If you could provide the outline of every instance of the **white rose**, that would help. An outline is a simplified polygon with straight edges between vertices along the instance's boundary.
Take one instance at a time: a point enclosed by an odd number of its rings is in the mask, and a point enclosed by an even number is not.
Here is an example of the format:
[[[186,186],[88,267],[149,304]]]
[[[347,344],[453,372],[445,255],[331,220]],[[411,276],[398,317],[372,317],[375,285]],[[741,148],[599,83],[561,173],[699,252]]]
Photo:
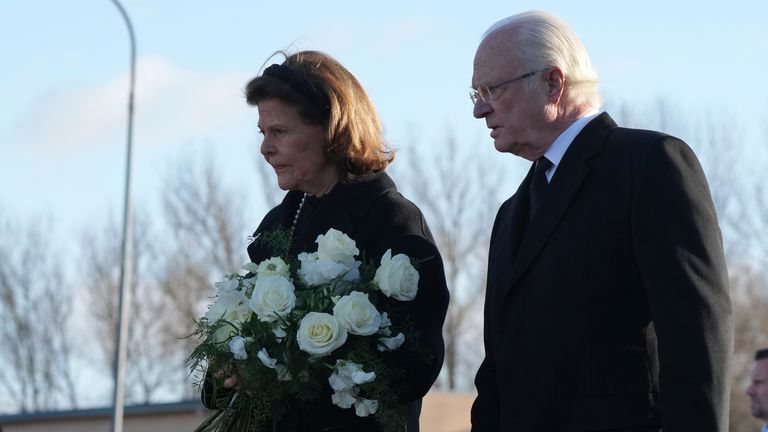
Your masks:
[[[283,276],[266,276],[264,277],[259,277],[255,285],[252,296],[249,303],[249,307],[255,312],[261,321],[266,322],[274,322],[281,316],[283,317],[293,310],[296,301],[295,290],[291,282]]]
[[[288,264],[284,262],[280,257],[274,257],[269,259],[265,260],[258,264],[256,268],[256,273],[259,277],[280,275],[286,278],[290,277],[290,269]]]
[[[379,338],[379,342],[376,348],[380,351],[392,351],[400,347],[404,342],[404,337],[403,333],[400,333],[394,337],[385,337]]]
[[[378,408],[378,400],[371,400],[362,398],[358,398],[354,403],[356,415],[360,417],[366,417],[377,412]]]
[[[239,333],[240,329],[231,325],[227,323],[222,323],[212,334],[213,343],[214,342],[218,344],[226,342],[228,340],[233,336]]]
[[[381,322],[381,316],[374,306],[369,300],[368,295],[357,291],[353,291],[348,295],[342,297],[335,305],[333,309],[333,314],[346,329],[351,334],[366,336],[376,333],[379,329]]]
[[[350,269],[354,262],[354,258],[359,252],[356,246],[355,241],[340,231],[330,228],[325,235],[319,235],[316,240],[318,247],[318,256],[322,259],[329,259],[332,261],[345,264]]]
[[[248,358],[247,353],[245,347],[245,339],[240,336],[236,336],[229,341],[229,345],[230,351],[234,354],[234,358],[238,360],[243,360]]]
[[[300,349],[311,354],[320,355],[326,355],[344,344],[347,338],[347,332],[343,326],[330,314],[317,312],[310,312],[302,318],[297,334],[297,339]]]
[[[415,268],[411,265],[410,260],[405,254],[399,254],[392,257],[390,248],[381,258],[381,264],[375,274],[374,281],[381,291],[386,295],[402,301],[409,301],[415,299],[418,289],[419,275]]]

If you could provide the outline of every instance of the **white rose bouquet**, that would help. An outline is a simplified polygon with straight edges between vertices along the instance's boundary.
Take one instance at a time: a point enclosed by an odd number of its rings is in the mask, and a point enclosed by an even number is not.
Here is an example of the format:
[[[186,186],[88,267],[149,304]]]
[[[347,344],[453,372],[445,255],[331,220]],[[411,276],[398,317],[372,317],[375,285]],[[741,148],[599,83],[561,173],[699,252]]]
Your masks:
[[[409,326],[408,316],[398,316],[397,304],[414,300],[418,289],[419,273],[409,257],[386,251],[378,266],[360,263],[356,258],[360,253],[354,241],[342,232],[332,229],[317,237],[317,252],[301,253],[296,257],[276,256],[259,263],[248,263],[243,266],[248,275],[231,274],[216,284],[217,294],[194,334],[201,340],[187,361],[191,371],[199,373],[201,383],[212,388],[211,399],[217,410],[196,431],[250,431],[271,430],[272,421],[286,414],[286,404],[306,403],[317,400],[326,382],[332,391],[329,402],[344,409],[353,409],[358,417],[373,415],[385,430],[400,427],[403,420],[397,412],[396,390],[401,387],[402,370],[393,362],[386,362],[386,352],[401,349],[403,344],[419,351],[413,341],[415,333]],[[237,384],[226,389],[222,382],[233,377]],[[273,250],[287,250],[286,244],[274,245]],[[285,241],[285,236],[275,235],[274,239]]]

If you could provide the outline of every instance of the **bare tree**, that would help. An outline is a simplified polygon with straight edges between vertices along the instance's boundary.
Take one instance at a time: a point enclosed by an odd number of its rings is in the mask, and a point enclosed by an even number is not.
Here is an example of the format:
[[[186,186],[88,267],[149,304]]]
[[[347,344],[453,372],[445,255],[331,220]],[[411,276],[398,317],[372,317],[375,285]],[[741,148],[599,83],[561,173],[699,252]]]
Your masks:
[[[157,287],[156,265],[158,256],[147,217],[139,213],[134,218],[134,246],[133,250],[134,276],[130,288],[132,301],[130,306],[126,377],[126,398],[131,401],[146,403],[153,401],[161,390],[174,391],[174,383],[169,377],[180,368],[181,356],[174,354],[174,347],[167,345],[162,335],[162,327],[167,319],[173,319],[168,315]],[[117,326],[117,295],[121,254],[120,242],[114,240],[120,238],[120,231],[117,223],[113,220],[107,222],[100,233],[86,231],[82,241],[84,285],[89,295],[89,310],[107,368],[114,375],[114,356]],[[176,357],[176,362],[168,361]]]
[[[37,411],[64,407],[76,408],[78,399],[72,369],[72,340],[66,335],[72,308],[71,293],[63,272],[58,254],[55,252],[51,224],[31,219],[25,227],[3,219],[0,222],[0,242],[4,245],[0,250],[0,317],[0,346],[0,391],[6,394],[8,400],[13,401],[21,412]]]
[[[730,281],[734,310],[735,332],[735,344],[731,382],[730,409],[730,424],[729,431],[734,432],[748,432],[759,430],[760,422],[751,417],[749,399],[744,392],[748,384],[754,357],[756,350],[768,347],[768,279],[763,272],[748,263],[741,263],[730,267]]]
[[[412,143],[408,157],[408,171],[405,175],[409,195],[422,210],[433,233],[444,261],[448,286],[451,293],[451,300],[443,330],[446,346],[444,371],[445,387],[450,390],[470,388],[474,372],[481,359],[477,354],[472,358],[471,353],[482,353],[482,325],[472,321],[472,317],[481,316],[487,264],[487,252],[494,214],[498,207],[499,201],[496,195],[503,178],[503,171],[489,162],[460,149],[453,134],[449,132],[443,144],[434,147],[440,150],[425,154],[417,150],[419,146]],[[469,330],[474,331],[471,338],[464,337]]]
[[[165,254],[164,267],[161,273],[160,287],[166,299],[167,309],[176,319],[166,320],[163,332],[167,337],[166,344],[174,346],[185,355],[189,354],[195,341],[184,337],[191,334],[195,327],[195,320],[199,318],[213,293],[213,282],[222,278],[224,274],[238,272],[247,260],[246,239],[250,232],[243,222],[244,194],[223,184],[221,173],[217,172],[210,158],[205,158],[202,162],[196,163],[190,160],[180,160],[166,182],[162,200],[165,220],[170,236]],[[191,397],[192,387],[187,385],[187,395]]]
[[[175,168],[174,174],[167,180],[162,200],[166,223],[172,236],[166,268],[164,274],[163,290],[173,301],[187,325],[200,316],[202,302],[212,294],[212,282],[224,274],[238,271],[247,258],[245,251],[246,239],[249,233],[243,222],[243,195],[223,185],[221,175],[215,169],[209,158],[198,165],[189,161],[181,161]],[[188,334],[192,327],[182,332]]]

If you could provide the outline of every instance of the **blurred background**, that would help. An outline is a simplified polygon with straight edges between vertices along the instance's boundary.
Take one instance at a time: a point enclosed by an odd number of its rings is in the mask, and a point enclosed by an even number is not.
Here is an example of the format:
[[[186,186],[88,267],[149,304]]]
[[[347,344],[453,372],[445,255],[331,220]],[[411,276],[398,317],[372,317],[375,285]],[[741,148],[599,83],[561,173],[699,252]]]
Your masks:
[[[715,3],[650,0],[644,2],[492,1],[478,3],[323,1],[285,2],[173,0],[123,0],[136,34],[138,52],[133,148],[134,266],[126,391],[128,404],[167,406],[197,398],[184,362],[194,341],[187,338],[213,293],[213,282],[247,262],[246,239],[264,215],[283,196],[259,153],[256,110],[246,105],[241,91],[248,80],[280,57],[270,58],[276,50],[318,49],[330,53],[357,76],[380,111],[389,144],[399,152],[389,171],[404,194],[423,209],[444,256],[452,300],[445,328],[447,351],[445,368],[434,390],[444,412],[467,410],[472,398],[474,373],[482,358],[482,310],[487,243],[498,204],[514,192],[530,164],[511,155],[496,153],[483,121],[472,118],[469,92],[474,52],[482,33],[498,19],[530,9],[547,9],[567,21],[586,44],[600,75],[606,110],[623,126],[656,129],[681,137],[695,150],[708,176],[724,236],[737,323],[731,404],[731,431],[754,431],[760,426],[750,415],[745,389],[754,350],[768,346],[768,197],[764,169],[768,161],[768,93],[764,86],[768,32],[764,24],[768,3],[743,0]],[[117,296],[119,279],[129,61],[128,33],[116,8],[109,0],[3,0],[0,4],[0,364],[0,416],[101,408],[111,404]],[[427,431],[458,430],[435,426]]]

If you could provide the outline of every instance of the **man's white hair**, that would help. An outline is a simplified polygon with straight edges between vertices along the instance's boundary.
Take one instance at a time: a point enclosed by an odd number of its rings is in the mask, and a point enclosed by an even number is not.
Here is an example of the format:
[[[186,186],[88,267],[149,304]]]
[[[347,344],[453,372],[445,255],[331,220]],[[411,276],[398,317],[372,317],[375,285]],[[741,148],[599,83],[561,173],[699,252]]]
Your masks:
[[[509,53],[532,71],[541,70],[556,66],[562,70],[565,76],[566,84],[563,96],[567,104],[598,109],[602,103],[598,85],[598,75],[590,60],[588,52],[578,37],[564,21],[550,13],[539,11],[529,11],[500,20],[491,26],[483,35],[483,40],[496,32],[509,29],[514,31],[514,40],[509,45],[513,51]],[[536,84],[532,81],[526,84],[529,91]]]

